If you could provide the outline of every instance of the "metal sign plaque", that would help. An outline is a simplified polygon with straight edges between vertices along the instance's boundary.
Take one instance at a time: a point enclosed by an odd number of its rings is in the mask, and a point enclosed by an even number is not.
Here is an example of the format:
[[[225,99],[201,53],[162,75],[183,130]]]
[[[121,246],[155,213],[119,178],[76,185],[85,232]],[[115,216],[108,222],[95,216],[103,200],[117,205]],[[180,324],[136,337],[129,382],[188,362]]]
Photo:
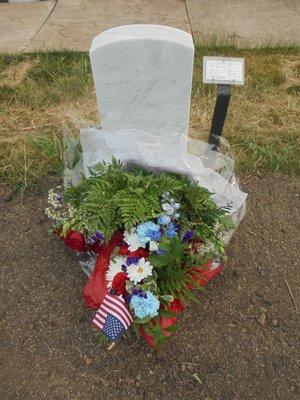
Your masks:
[[[244,58],[217,57],[203,56],[203,82],[206,83],[220,84],[237,85],[244,85]]]

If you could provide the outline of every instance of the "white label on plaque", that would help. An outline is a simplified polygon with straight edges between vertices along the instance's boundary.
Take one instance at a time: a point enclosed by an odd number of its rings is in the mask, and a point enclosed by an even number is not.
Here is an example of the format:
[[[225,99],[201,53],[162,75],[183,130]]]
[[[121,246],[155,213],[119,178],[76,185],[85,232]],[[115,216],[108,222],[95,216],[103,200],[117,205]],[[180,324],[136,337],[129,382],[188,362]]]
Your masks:
[[[244,58],[215,57],[211,57],[205,56],[203,59],[203,83],[225,84],[242,85],[244,84]]]

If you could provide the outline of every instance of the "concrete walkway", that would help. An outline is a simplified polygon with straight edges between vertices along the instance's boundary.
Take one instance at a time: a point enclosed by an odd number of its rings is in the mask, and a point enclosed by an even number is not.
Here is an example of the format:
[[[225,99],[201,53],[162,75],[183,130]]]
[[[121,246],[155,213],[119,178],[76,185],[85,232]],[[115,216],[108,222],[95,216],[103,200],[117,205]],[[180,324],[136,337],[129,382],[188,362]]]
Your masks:
[[[268,43],[279,44],[300,44],[300,0],[186,0],[187,9],[193,33],[195,37],[201,40],[202,38],[215,36],[218,38],[234,38],[239,45],[244,46],[254,46]]]
[[[55,5],[55,1],[46,1],[42,2],[13,4],[14,3],[9,4],[3,3],[0,4],[0,52],[17,52],[26,50],[29,44],[44,24]]]
[[[234,37],[240,45],[256,45],[270,42],[277,43],[300,43],[300,2],[296,0],[186,0],[90,0],[50,0],[41,2],[13,4],[0,4],[0,52],[14,52],[66,48],[78,50],[89,50],[92,38],[99,33],[114,26],[136,23],[151,23],[168,25],[192,32],[196,40],[201,40],[215,36],[223,39]]]

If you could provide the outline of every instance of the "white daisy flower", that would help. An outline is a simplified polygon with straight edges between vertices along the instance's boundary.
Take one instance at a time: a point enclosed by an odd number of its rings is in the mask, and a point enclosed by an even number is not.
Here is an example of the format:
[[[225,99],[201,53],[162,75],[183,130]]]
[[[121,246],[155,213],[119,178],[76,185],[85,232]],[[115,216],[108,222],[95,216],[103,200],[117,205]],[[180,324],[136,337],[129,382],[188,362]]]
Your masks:
[[[150,262],[146,261],[145,258],[141,258],[137,264],[131,264],[131,265],[127,267],[127,273],[130,280],[131,281],[132,281],[136,284],[138,283],[145,278],[152,275],[152,271],[153,267],[150,263]]]
[[[117,256],[119,257],[115,257],[112,261],[111,259],[108,270],[106,273],[106,280],[108,281],[109,285],[109,287],[111,283],[116,274],[120,272],[123,272],[122,267],[122,265],[126,265],[126,261],[125,257]]]
[[[132,252],[138,250],[139,247],[145,247],[145,243],[144,245],[140,240],[134,228],[130,232],[126,231],[124,233],[124,239],[125,243],[129,246],[128,249]]]

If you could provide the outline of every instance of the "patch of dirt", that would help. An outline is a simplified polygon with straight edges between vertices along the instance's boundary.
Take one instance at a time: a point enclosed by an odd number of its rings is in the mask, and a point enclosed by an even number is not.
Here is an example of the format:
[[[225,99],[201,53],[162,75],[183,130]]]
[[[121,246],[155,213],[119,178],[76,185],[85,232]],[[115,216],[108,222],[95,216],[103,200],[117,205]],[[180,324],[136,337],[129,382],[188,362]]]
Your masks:
[[[49,399],[53,400],[84,399],[111,400],[121,399],[174,400],[181,399],[200,400],[295,400],[300,398],[299,383],[299,318],[291,294],[299,308],[300,294],[300,280],[297,262],[299,258],[298,216],[299,192],[294,179],[279,175],[270,175],[260,178],[250,178],[244,182],[244,189],[249,192],[248,212],[230,244],[228,251],[228,260],[224,272],[207,286],[200,298],[200,303],[191,305],[180,318],[180,328],[157,356],[143,341],[136,342],[134,338],[123,340],[109,352],[106,345],[100,345],[91,324],[93,312],[84,306],[81,293],[86,279],[75,258],[57,239],[47,235],[48,222],[42,213],[46,202],[45,190],[29,194],[22,200],[15,197],[10,201],[0,202],[1,234],[0,238],[1,290],[1,378],[0,397],[4,400]]]
[[[0,86],[7,86],[13,88],[17,87],[18,86],[22,83],[26,76],[29,70],[35,66],[39,63],[39,59],[35,59],[33,60],[29,60],[21,62],[15,65],[8,66],[0,75]]]

